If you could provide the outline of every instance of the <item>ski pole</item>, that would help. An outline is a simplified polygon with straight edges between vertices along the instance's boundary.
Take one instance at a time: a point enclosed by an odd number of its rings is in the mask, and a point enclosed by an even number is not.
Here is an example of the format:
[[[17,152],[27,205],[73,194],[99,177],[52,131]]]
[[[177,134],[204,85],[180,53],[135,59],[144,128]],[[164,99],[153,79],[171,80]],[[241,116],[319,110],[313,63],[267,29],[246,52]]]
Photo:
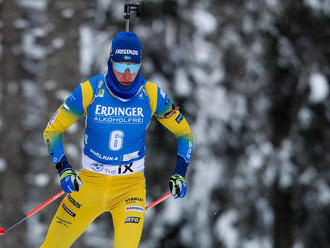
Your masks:
[[[39,206],[28,213],[21,219],[7,228],[6,229],[0,227],[0,236],[2,236],[6,235],[6,233],[18,225],[23,222],[36,213],[54,201],[63,195],[65,193],[63,190],[58,193],[40,205]],[[152,203],[147,206],[146,209],[149,209],[160,203],[168,198],[171,194],[170,192],[168,193]]]
[[[27,219],[54,201],[63,195],[65,193],[62,189],[62,191],[58,193],[43,203],[39,206],[28,213],[21,219],[7,228],[0,228],[0,236],[1,236],[5,235],[8,231],[12,229]]]
[[[165,200],[171,195],[171,192],[168,193],[162,197],[150,204],[146,207],[146,210],[151,208]]]

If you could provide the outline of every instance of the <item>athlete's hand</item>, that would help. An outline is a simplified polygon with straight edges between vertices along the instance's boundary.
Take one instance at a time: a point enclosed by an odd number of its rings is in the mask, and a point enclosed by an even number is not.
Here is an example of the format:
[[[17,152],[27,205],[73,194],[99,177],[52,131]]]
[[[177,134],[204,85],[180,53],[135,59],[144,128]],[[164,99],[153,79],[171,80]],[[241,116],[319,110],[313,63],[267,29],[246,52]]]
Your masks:
[[[74,191],[79,191],[79,188],[82,187],[82,183],[81,180],[78,175],[67,162],[61,162],[56,165],[57,170],[58,169],[60,176],[60,180],[62,189],[67,193],[70,193]]]
[[[187,188],[184,177],[178,174],[171,175],[169,183],[170,191],[172,195],[175,199],[179,197],[180,198],[184,198],[186,194]]]

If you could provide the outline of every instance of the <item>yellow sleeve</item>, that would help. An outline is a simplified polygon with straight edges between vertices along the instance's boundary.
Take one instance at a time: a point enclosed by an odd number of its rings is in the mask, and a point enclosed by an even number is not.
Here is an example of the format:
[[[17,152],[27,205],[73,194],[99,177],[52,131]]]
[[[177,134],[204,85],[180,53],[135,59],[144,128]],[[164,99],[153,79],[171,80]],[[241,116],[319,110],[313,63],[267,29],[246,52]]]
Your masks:
[[[149,97],[151,110],[153,115],[160,123],[172,133],[174,134],[177,140],[177,153],[183,157],[187,163],[189,163],[193,147],[194,140],[193,135],[188,123],[181,113],[165,92],[160,89],[157,85],[149,82],[147,82],[145,86]]]
[[[92,101],[93,97],[93,90],[91,85],[89,81],[86,81],[78,86],[67,99],[57,110],[53,116],[48,123],[44,131],[44,140],[48,149],[49,154],[51,158],[55,165],[56,164],[61,161],[61,160],[65,154],[63,149],[62,138],[63,133],[86,112],[89,105]]]
[[[152,114],[153,116],[156,110],[157,102],[157,85],[154,84],[149,81],[147,81],[145,85],[146,90],[149,97],[150,105]]]

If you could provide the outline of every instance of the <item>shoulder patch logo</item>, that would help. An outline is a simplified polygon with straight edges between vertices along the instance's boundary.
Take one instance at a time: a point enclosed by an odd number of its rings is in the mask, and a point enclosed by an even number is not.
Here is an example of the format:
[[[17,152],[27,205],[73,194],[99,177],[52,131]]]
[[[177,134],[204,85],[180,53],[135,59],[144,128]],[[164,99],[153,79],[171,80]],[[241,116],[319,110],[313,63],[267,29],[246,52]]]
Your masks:
[[[104,89],[101,89],[98,94],[98,97],[104,97],[104,93],[105,93]]]

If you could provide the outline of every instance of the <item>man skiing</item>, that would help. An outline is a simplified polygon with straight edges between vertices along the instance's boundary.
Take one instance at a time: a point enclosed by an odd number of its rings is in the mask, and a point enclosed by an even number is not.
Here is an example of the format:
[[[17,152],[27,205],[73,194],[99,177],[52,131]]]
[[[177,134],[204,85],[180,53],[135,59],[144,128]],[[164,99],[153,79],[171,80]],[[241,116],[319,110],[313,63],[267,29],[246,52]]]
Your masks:
[[[138,247],[143,228],[145,209],[145,196],[146,192],[144,172],[145,152],[145,139],[146,129],[153,115],[162,124],[174,134],[177,139],[177,163],[169,182],[170,190],[174,198],[183,198],[186,193],[185,177],[193,147],[193,136],[189,126],[182,114],[164,91],[154,84],[144,79],[140,73],[142,56],[141,51],[141,42],[134,32],[120,32],[113,38],[107,72],[93,77],[79,85],[59,108],[49,122],[44,132],[44,138],[51,158],[60,176],[61,186],[67,194],[61,203],[51,223],[42,248],[63,248],[70,247],[75,240],[81,235],[97,216],[107,211],[112,214],[114,229],[114,248],[129,248]],[[85,123],[84,150],[82,156],[82,169],[79,175],[73,170],[63,150],[62,135],[70,126],[83,115]]]

